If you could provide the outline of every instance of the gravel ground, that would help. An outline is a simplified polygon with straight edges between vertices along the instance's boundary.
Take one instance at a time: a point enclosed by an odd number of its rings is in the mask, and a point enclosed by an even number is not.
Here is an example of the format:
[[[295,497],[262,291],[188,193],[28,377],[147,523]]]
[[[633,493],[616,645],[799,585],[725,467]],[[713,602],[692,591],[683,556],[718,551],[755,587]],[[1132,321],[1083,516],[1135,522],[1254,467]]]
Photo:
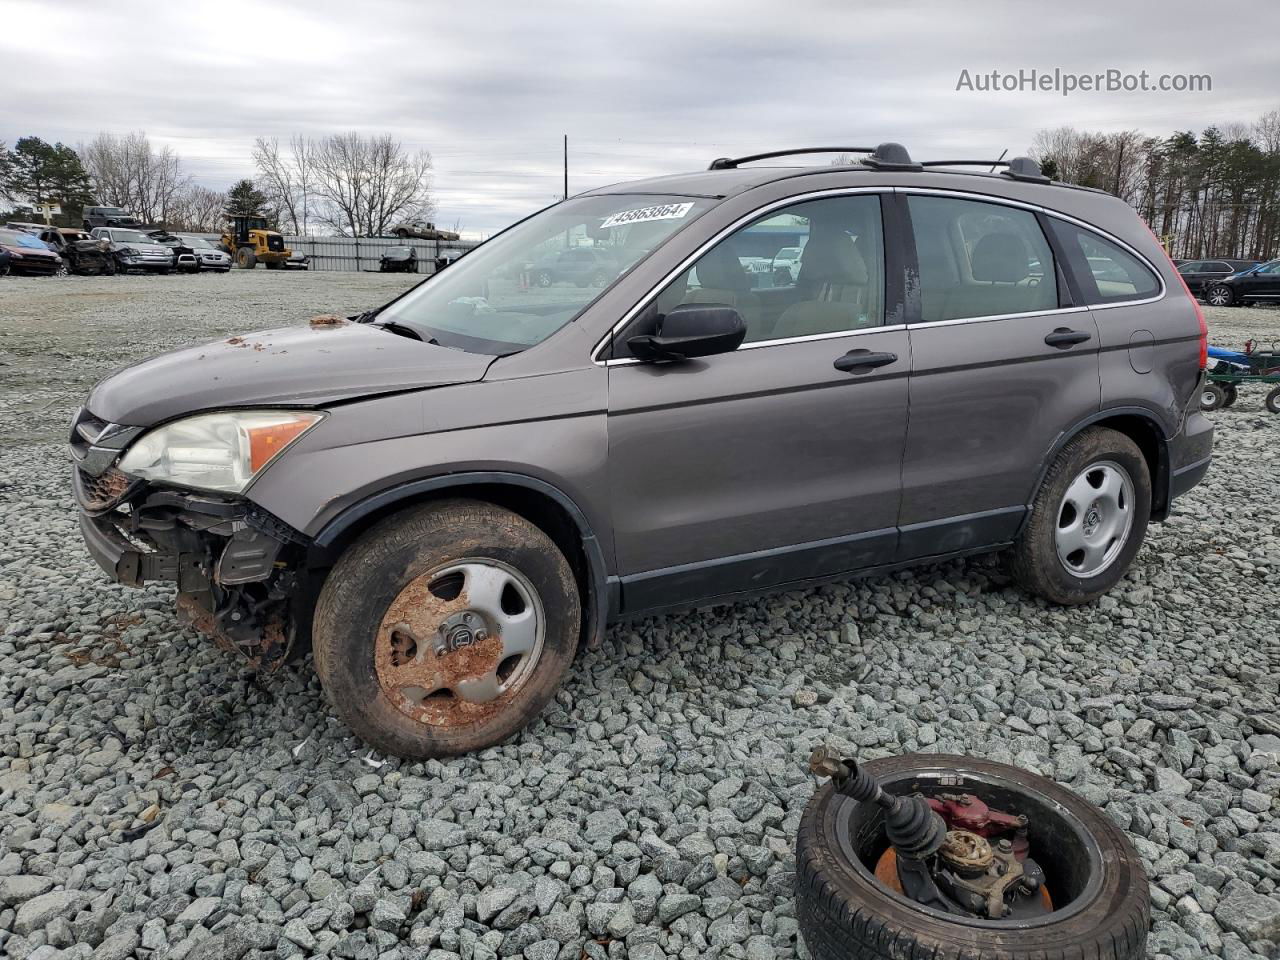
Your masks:
[[[404,287],[405,278],[341,274],[283,275],[260,272],[222,276],[0,281],[0,521],[0,948],[13,958],[273,958],[298,957],[581,960],[803,957],[791,901],[793,831],[814,786],[803,766],[812,746],[831,741],[867,757],[914,750],[974,753],[1046,773],[1100,804],[1129,831],[1149,870],[1156,918],[1149,949],[1157,956],[1276,956],[1280,939],[1280,663],[1276,600],[1280,590],[1280,477],[1276,469],[1280,419],[1263,412],[1259,390],[1220,413],[1216,466],[1167,524],[1155,527],[1128,581],[1093,607],[1050,609],[1015,590],[993,559],[951,564],[613,628],[601,650],[584,654],[553,708],[511,744],[450,762],[409,763],[368,753],[331,715],[308,664],[262,681],[243,676],[235,662],[175,622],[170,589],[128,590],[106,582],[80,547],[64,476],[63,431],[74,406],[94,380],[119,364],[186,343],[365,307]],[[1215,343],[1280,337],[1280,310],[1212,311]]]

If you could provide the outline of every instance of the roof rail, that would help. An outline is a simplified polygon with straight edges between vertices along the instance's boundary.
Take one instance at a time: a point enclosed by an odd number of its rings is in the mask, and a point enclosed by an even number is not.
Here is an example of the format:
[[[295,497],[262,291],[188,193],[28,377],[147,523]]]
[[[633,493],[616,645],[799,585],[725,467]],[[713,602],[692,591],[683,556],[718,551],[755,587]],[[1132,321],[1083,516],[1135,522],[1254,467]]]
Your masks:
[[[985,166],[990,167],[1001,166],[1005,167],[1001,174],[1016,180],[1029,182],[1052,183],[1051,178],[1044,175],[1036,161],[1029,157],[1021,156],[1006,160],[1001,159],[991,160],[943,160],[922,162],[918,165],[925,168],[951,166]]]
[[[742,164],[781,157],[796,155],[828,153],[861,153],[870,154],[879,148],[861,147],[809,147],[774,151],[734,158],[718,158],[709,165],[708,170],[716,170],[733,169]]]

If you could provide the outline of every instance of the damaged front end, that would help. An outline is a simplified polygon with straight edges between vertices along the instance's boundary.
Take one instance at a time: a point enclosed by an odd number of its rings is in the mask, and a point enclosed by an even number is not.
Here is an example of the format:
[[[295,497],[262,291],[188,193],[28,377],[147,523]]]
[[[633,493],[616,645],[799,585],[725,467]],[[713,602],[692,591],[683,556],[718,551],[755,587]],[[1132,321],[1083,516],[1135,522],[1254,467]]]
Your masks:
[[[241,654],[254,668],[273,670],[286,661],[306,615],[299,606],[308,540],[246,499],[161,486],[125,474],[114,465],[121,452],[142,432],[140,428],[106,424],[81,410],[72,428],[72,487],[79,509],[80,530],[91,555],[111,578],[130,587],[149,581],[175,582],[179,614],[196,629],[213,637],[223,647]]]

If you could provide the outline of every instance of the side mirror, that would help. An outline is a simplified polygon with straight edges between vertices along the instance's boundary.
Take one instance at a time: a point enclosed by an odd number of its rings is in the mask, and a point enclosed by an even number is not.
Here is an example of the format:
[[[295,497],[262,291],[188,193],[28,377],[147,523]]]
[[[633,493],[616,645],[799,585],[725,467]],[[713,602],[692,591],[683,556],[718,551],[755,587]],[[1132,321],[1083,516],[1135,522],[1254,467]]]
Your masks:
[[[745,323],[735,308],[721,304],[681,304],[659,318],[657,334],[635,336],[628,339],[627,344],[633,355],[646,362],[673,362],[734,351],[742,344],[747,332]]]

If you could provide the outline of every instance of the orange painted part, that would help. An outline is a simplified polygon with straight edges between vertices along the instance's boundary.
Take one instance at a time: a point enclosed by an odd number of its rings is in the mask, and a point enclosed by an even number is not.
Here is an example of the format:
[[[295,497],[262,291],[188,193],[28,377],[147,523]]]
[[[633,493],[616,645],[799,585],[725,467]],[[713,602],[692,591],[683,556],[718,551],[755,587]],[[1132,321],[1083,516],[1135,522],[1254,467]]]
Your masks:
[[[889,847],[876,864],[874,875],[878,882],[892,891],[905,895],[897,870],[896,853],[893,847]],[[1054,908],[1048,888],[1042,885],[1040,889],[1046,912],[1052,912]]]

